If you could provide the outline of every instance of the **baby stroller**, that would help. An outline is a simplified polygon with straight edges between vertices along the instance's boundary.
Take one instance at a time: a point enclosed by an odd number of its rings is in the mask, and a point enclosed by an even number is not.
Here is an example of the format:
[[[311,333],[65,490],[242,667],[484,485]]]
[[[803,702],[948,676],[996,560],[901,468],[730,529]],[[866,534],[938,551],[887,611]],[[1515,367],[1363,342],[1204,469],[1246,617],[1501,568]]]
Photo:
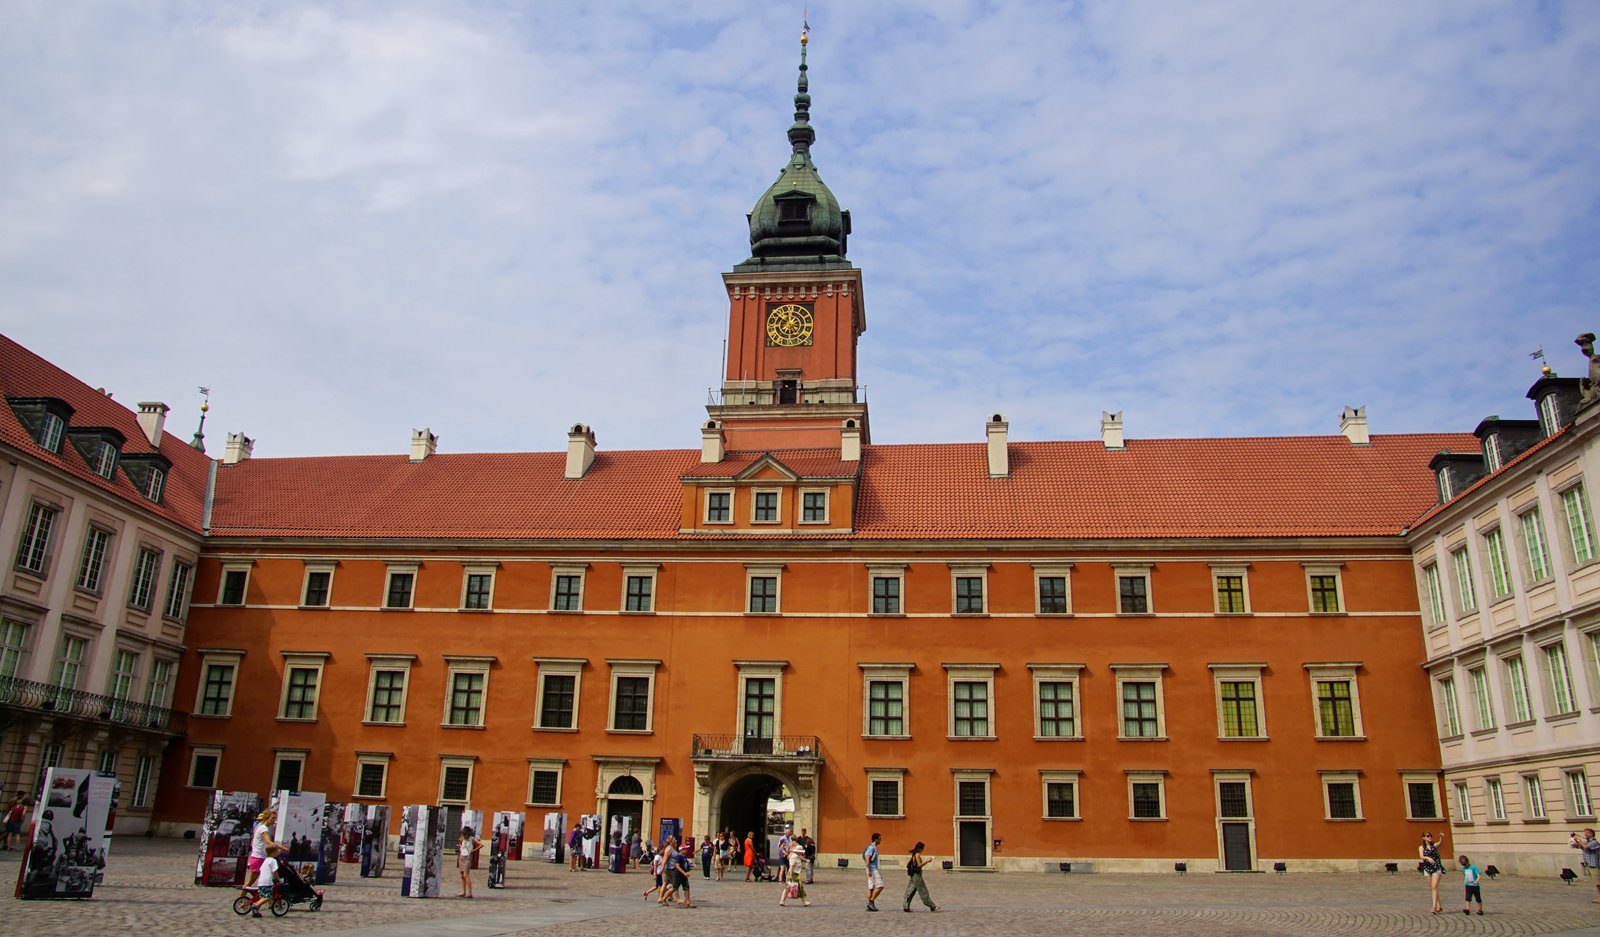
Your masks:
[[[273,915],[279,917],[286,915],[292,905],[307,904],[310,911],[319,911],[323,901],[323,892],[313,888],[301,877],[292,864],[284,863],[279,868],[279,878],[275,884],[270,908]],[[240,915],[249,914],[254,897],[248,894],[237,897],[233,904],[233,910]]]
[[[755,880],[762,881],[775,882],[779,880],[764,856],[758,852],[753,858],[752,875]]]

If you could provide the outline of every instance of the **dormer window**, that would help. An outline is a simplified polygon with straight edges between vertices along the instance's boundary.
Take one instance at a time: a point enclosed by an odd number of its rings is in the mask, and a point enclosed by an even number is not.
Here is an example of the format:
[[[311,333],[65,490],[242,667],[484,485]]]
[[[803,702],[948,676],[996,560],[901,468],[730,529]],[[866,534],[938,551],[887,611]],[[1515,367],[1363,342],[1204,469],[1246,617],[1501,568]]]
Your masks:
[[[1450,501],[1454,495],[1448,468],[1442,468],[1438,470],[1436,477],[1440,503],[1444,503]]]
[[[91,468],[100,476],[110,480],[114,474],[117,460],[118,450],[114,445],[106,441],[100,441],[94,450],[94,455],[90,463]]]
[[[64,401],[56,398],[36,397],[32,398],[7,398],[15,414],[37,444],[53,454],[59,454],[74,409]]]
[[[109,480],[113,478],[125,437],[118,431],[109,427],[73,427],[66,432],[89,468],[101,477]]]
[[[1539,421],[1542,434],[1546,437],[1554,435],[1560,428],[1560,422],[1557,407],[1556,395],[1552,393],[1540,398],[1538,404]]]
[[[1491,474],[1497,471],[1503,466],[1503,455],[1498,434],[1488,435],[1484,440],[1484,456],[1486,467]]]
[[[37,441],[44,448],[53,453],[59,453],[61,441],[65,430],[65,423],[60,417],[53,413],[45,412]]]
[[[143,488],[143,494],[151,501],[159,503],[164,492],[165,476],[164,471],[157,467],[153,467],[149,473]]]
[[[170,462],[158,453],[135,453],[121,455],[120,464],[133,485],[144,497],[153,502],[161,503],[164,493],[166,474],[170,469]]]
[[[786,199],[778,202],[779,216],[779,221],[783,223],[797,222],[802,223],[809,222],[810,200],[794,199]]]

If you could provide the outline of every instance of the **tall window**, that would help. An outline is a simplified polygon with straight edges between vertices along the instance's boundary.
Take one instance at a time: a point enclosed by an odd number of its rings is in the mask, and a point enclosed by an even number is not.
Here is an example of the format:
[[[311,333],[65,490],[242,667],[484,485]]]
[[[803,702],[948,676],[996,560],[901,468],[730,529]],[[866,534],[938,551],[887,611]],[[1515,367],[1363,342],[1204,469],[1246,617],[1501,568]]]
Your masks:
[[[955,613],[960,614],[979,614],[985,612],[984,599],[984,579],[980,576],[957,576],[955,580]]]
[[[777,609],[777,590],[778,580],[776,576],[762,575],[751,575],[749,581],[748,612],[753,613],[775,613]]]
[[[575,611],[581,608],[582,575],[572,574],[559,574],[555,576],[552,607],[556,611]]]
[[[954,681],[951,688],[953,696],[952,725],[952,734],[957,737],[986,737],[990,735],[989,718],[988,683],[977,681]]]
[[[1492,729],[1496,727],[1489,681],[1485,667],[1470,669],[1469,674],[1471,678],[1474,708],[1477,729],[1482,730]]]
[[[329,604],[332,572],[328,570],[307,570],[302,604],[309,607],[324,607]]]
[[[1560,429],[1561,425],[1554,395],[1550,394],[1540,398],[1537,406],[1542,434],[1546,437],[1553,435]]]
[[[1471,823],[1473,818],[1470,801],[1470,794],[1467,785],[1463,783],[1458,783],[1454,787],[1456,802],[1456,822]]]
[[[52,668],[50,683],[55,687],[67,690],[75,690],[78,686],[88,645],[88,640],[65,633],[61,638]]]
[[[1338,575],[1329,573],[1318,573],[1308,576],[1311,604],[1311,611],[1319,613],[1336,613],[1341,611],[1339,580]]]
[[[16,677],[22,670],[22,661],[27,649],[29,625],[8,619],[0,619],[0,677]]]
[[[1122,717],[1122,736],[1130,738],[1158,738],[1159,732],[1156,685],[1153,681],[1130,681],[1121,683]]]
[[[65,429],[65,421],[59,416],[46,410],[43,414],[37,440],[43,448],[53,453],[59,453],[61,443]]]
[[[130,797],[130,806],[137,808],[145,807],[148,803],[149,783],[152,771],[153,758],[148,755],[141,754],[137,760]]]
[[[208,663],[205,667],[201,690],[199,711],[201,715],[226,716],[231,714],[231,702],[236,668],[232,663]]]
[[[403,721],[403,708],[407,677],[407,671],[400,669],[374,669],[372,676],[373,683],[371,702],[368,715],[368,722],[395,724]]]
[[[1446,737],[1453,737],[1461,734],[1461,726],[1455,681],[1453,677],[1449,677],[1439,680],[1440,696],[1443,720],[1443,727]]]
[[[223,576],[223,580],[219,598],[219,604],[233,606],[244,604],[249,572],[248,569],[225,569]]]
[[[1447,623],[1442,586],[1437,564],[1431,564],[1423,568],[1423,572],[1431,623],[1436,626],[1441,626]]]
[[[170,576],[162,614],[167,618],[183,622],[186,616],[189,585],[193,567],[184,563],[174,562]]]
[[[413,592],[415,579],[415,573],[408,571],[395,571],[391,570],[388,575],[388,579],[385,603],[385,608],[403,609],[412,607]]]
[[[1051,738],[1073,738],[1077,736],[1075,717],[1074,684],[1070,681],[1042,680],[1037,684],[1039,715],[1039,736]]]
[[[113,654],[112,670],[107,687],[107,694],[114,702],[112,709],[113,719],[121,721],[128,717],[128,707],[124,704],[132,698],[139,662],[139,655],[129,650],[118,648]]]
[[[1518,517],[1522,535],[1524,549],[1527,556],[1527,571],[1531,581],[1538,582],[1550,578],[1550,568],[1549,551],[1539,507],[1535,507]]]
[[[1565,772],[1568,800],[1569,818],[1588,818],[1594,816],[1589,793],[1587,787],[1587,780],[1586,771],[1582,769],[1576,769]]]
[[[133,572],[128,601],[128,605],[146,610],[150,607],[151,597],[159,563],[159,555],[156,551],[142,547],[138,552]]]
[[[899,576],[873,576],[872,581],[872,613],[877,614],[899,614],[901,610],[901,587],[902,581]]]
[[[1038,596],[1038,614],[1066,614],[1068,610],[1067,597],[1067,580],[1065,576],[1055,575],[1042,575],[1037,578]]]
[[[463,602],[463,607],[467,609],[482,610],[489,609],[491,605],[493,574],[489,573],[468,573],[465,577],[465,588]]]
[[[727,523],[731,517],[731,493],[722,491],[707,492],[706,501],[706,521],[712,523]]]
[[[100,476],[107,479],[113,478],[117,461],[118,452],[117,447],[109,442],[102,440],[94,445],[92,456],[89,461],[91,469]]]
[[[1506,555],[1502,531],[1497,527],[1484,535],[1485,560],[1488,567],[1492,595],[1497,598],[1511,595],[1511,575]]]
[[[15,565],[30,572],[42,575],[45,569],[51,532],[58,513],[57,509],[32,501],[17,552]]]
[[[76,586],[86,591],[98,593],[100,591],[106,553],[111,539],[111,533],[101,528],[90,526],[86,534]]]
[[[625,731],[645,731],[649,729],[650,688],[651,678],[643,676],[617,676],[615,686],[615,700],[613,728]]]
[[[479,672],[469,672],[459,671],[452,674],[450,697],[446,723],[453,726],[476,726],[482,724],[483,697],[486,674]]]
[[[577,675],[573,674],[546,673],[542,675],[542,690],[540,710],[540,728],[568,729],[575,728],[575,712]]]
[[[153,502],[160,503],[164,492],[165,478],[165,471],[157,466],[151,465],[148,470],[142,492],[147,499]]]
[[[778,513],[778,503],[779,493],[775,491],[759,491],[754,493],[753,506],[753,521],[757,523],[775,523],[779,520]]]
[[[1561,497],[1574,564],[1583,564],[1594,558],[1595,552],[1593,523],[1588,508],[1582,482],[1562,492]]]
[[[145,699],[146,704],[158,708],[167,708],[170,704],[170,691],[174,662],[166,659],[153,658],[148,684],[146,688]]]
[[[1219,614],[1242,613],[1246,610],[1245,600],[1244,579],[1243,575],[1219,575],[1215,577],[1216,609]]]
[[[1552,715],[1571,713],[1577,710],[1572,678],[1564,643],[1558,642],[1543,648],[1554,711]]]
[[[1514,721],[1521,722],[1533,719],[1525,665],[1521,654],[1504,659],[1506,678]]]
[[[320,668],[307,666],[290,666],[287,670],[285,693],[281,717],[288,719],[310,720],[316,718],[316,707]]]
[[[1484,456],[1486,467],[1491,474],[1498,471],[1504,465],[1503,452],[1498,434],[1491,434],[1484,439]]]
[[[828,493],[824,491],[809,491],[802,494],[802,522],[809,523],[821,523],[828,521]]]
[[[277,755],[274,774],[274,790],[286,790],[298,792],[301,788],[304,762],[304,755],[297,752],[292,754],[285,754],[281,753]]]
[[[1525,816],[1530,819],[1543,819],[1547,817],[1542,791],[1541,781],[1538,775],[1524,775],[1522,778],[1523,808]]]
[[[1490,819],[1494,821],[1503,821],[1507,819],[1503,786],[1501,781],[1497,778],[1487,778],[1486,783],[1486,792],[1490,814]]]
[[[1260,733],[1257,712],[1257,684],[1253,681],[1223,681],[1218,685],[1222,715],[1223,736],[1233,738],[1259,737]]]
[[[1117,577],[1118,583],[1119,601],[1118,612],[1125,614],[1143,614],[1149,612],[1148,587],[1148,577],[1142,574],[1137,575],[1121,575]]]
[[[747,677],[744,681],[744,701],[743,726],[746,739],[770,739],[774,736],[776,711],[776,679],[769,677]]]
[[[1466,547],[1450,553],[1457,592],[1458,606],[1461,615],[1467,615],[1477,610],[1477,603],[1470,560]]]
[[[1316,681],[1321,735],[1327,737],[1350,737],[1356,735],[1354,706],[1351,681],[1346,679]]]
[[[653,611],[653,577],[648,575],[628,575],[626,581],[625,604],[625,611],[646,612]]]
[[[904,723],[904,703],[905,685],[903,680],[870,680],[868,684],[868,734],[875,736],[902,736],[906,734]]]

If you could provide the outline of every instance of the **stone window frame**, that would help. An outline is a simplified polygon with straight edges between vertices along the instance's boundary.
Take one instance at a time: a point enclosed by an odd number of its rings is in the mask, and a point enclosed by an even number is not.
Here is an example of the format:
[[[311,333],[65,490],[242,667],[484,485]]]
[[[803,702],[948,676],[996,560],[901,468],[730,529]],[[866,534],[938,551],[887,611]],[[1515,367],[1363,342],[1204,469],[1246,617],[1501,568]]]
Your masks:
[[[1212,586],[1213,614],[1220,616],[1237,616],[1253,614],[1249,572],[1251,564],[1247,562],[1215,562],[1209,564]],[[1223,610],[1222,605],[1221,579],[1236,577],[1240,580],[1242,610]]]
[[[225,745],[217,744],[191,744],[190,756],[185,777],[185,786],[190,789],[201,790],[215,790],[221,788],[220,777]],[[196,770],[202,757],[213,758],[211,785],[196,784]]]
[[[815,487],[801,487],[798,493],[800,515],[798,519],[798,526],[825,526],[830,523],[832,501],[830,489]],[[820,497],[822,502],[822,518],[807,517],[811,512],[811,507],[807,502],[810,497]]]
[[[654,693],[662,661],[658,659],[628,658],[606,658],[609,671],[609,701],[606,732],[610,734],[629,735],[650,735],[654,733]],[[624,677],[642,677],[648,680],[646,695],[645,729],[621,729],[616,726],[618,680]]]
[[[492,669],[498,657],[491,655],[444,655],[446,674],[441,727],[453,729],[484,729],[487,724],[487,709]],[[457,677],[471,674],[482,675],[481,695],[476,722],[450,722]]]
[[[278,722],[313,723],[317,721],[326,660],[331,656],[328,652],[282,650],[281,654],[284,664],[277,718]],[[311,716],[288,716],[287,712],[293,674],[297,671],[312,671],[315,675],[315,681],[311,694]]]
[[[108,560],[115,560],[112,546],[118,535],[115,525],[95,518],[86,524],[77,572],[74,577],[73,586],[75,590],[89,595],[100,596],[104,593]],[[91,567],[91,537],[99,534],[103,539]],[[86,584],[84,580],[92,571],[93,583]]]
[[[735,492],[733,488],[719,488],[705,488],[701,500],[702,512],[702,524],[708,526],[732,526],[734,522],[735,498]],[[719,519],[712,519],[712,499],[719,494],[727,498],[726,517]]]
[[[1153,583],[1154,563],[1113,563],[1112,567],[1113,579],[1113,598],[1115,603],[1115,614],[1122,616],[1134,616],[1155,615]],[[1144,581],[1143,596],[1145,608],[1141,610],[1125,610],[1123,606],[1122,583],[1124,579]]]
[[[1478,601],[1475,574],[1471,552],[1468,544],[1463,540],[1448,547],[1446,551],[1450,561],[1450,578],[1453,586],[1452,595],[1458,619],[1465,619],[1477,614],[1481,607]]]
[[[1522,801],[1523,823],[1549,823],[1548,810],[1542,787],[1542,775],[1536,770],[1529,772],[1522,772],[1519,776],[1521,780],[1520,790]]]
[[[390,764],[393,758],[392,752],[355,751],[355,776],[351,790],[352,799],[382,801],[386,799]],[[378,794],[365,794],[361,792],[365,765],[381,765],[382,771]]]
[[[438,794],[437,803],[443,806],[460,806],[465,807],[470,804],[474,785],[478,755],[439,754],[439,779],[437,787]],[[461,798],[445,798],[446,783],[451,769],[466,770],[466,785],[465,796]]]
[[[1362,822],[1366,820],[1360,783],[1363,772],[1359,769],[1327,769],[1318,771],[1324,808],[1323,819],[1327,822],[1343,823]],[[1333,817],[1331,807],[1330,785],[1346,783],[1351,786],[1353,804],[1355,815],[1351,817]]]
[[[550,584],[550,596],[548,608],[552,613],[563,614],[579,613],[585,610],[588,564],[579,562],[551,563]],[[576,578],[577,590],[570,607],[560,607],[558,603],[563,597],[559,590],[562,578]]]
[[[1155,768],[1131,768],[1124,769],[1128,810],[1127,821],[1140,823],[1153,822],[1168,822],[1170,818],[1168,809],[1169,803],[1166,788],[1168,770]],[[1136,817],[1135,786],[1155,783],[1159,800],[1159,815],[1154,817]]]
[[[1446,603],[1441,575],[1437,558],[1430,556],[1427,562],[1420,567],[1421,577],[1420,589],[1423,601],[1423,607],[1428,613],[1427,625],[1431,632],[1446,626],[1449,620],[1449,614]]]
[[[1081,780],[1082,771],[1077,769],[1039,769],[1041,801],[1041,819],[1046,822],[1081,822],[1083,818],[1081,795],[1082,791]],[[1067,816],[1051,816],[1050,811],[1050,802],[1049,791],[1052,784],[1066,784],[1072,788],[1072,813]]]
[[[893,617],[903,617],[906,613],[906,600],[905,577],[908,563],[867,563],[868,579],[868,616]],[[877,591],[876,584],[879,579],[897,581],[896,599],[897,607],[895,611],[878,611],[876,607],[877,601]]]
[[[564,796],[566,759],[556,758],[543,758],[529,757],[527,760],[528,772],[525,807],[558,807],[562,805]],[[553,801],[542,801],[535,798],[535,783],[536,775],[542,771],[556,774],[556,793]]]
[[[1239,662],[1235,663],[1211,663],[1207,665],[1212,675],[1214,700],[1217,722],[1217,738],[1221,741],[1262,741],[1268,739],[1263,676],[1267,664],[1263,662]],[[1222,697],[1223,683],[1252,683],[1254,688],[1256,735],[1228,735]]]
[[[1461,713],[1455,667],[1447,664],[1433,675],[1433,694],[1437,720],[1437,728],[1441,742],[1460,739],[1464,734],[1464,724]]]
[[[1489,672],[1487,660],[1481,656],[1462,663],[1467,673],[1467,678],[1470,683],[1472,723],[1471,734],[1478,735],[1490,734],[1498,730],[1498,721],[1496,717],[1493,682]]]
[[[746,689],[750,678],[773,679],[773,727],[770,737],[774,740],[782,736],[782,728],[784,693],[784,672],[789,666],[788,660],[760,660],[736,659],[732,661],[737,670],[735,723],[739,739],[750,738],[746,718]]]
[[[1469,785],[1464,781],[1457,781],[1452,786],[1452,802],[1454,809],[1451,822],[1453,826],[1474,826],[1474,814],[1471,802],[1471,795]]]
[[[1081,689],[1081,675],[1086,666],[1080,663],[1031,662],[1027,664],[1032,676],[1033,736],[1035,741],[1048,742],[1071,742],[1084,740],[1083,729],[1084,725]],[[1042,733],[1043,723],[1041,689],[1042,683],[1065,683],[1071,685],[1073,734],[1064,736],[1046,735]]]
[[[991,563],[983,562],[952,562],[947,564],[951,579],[951,599],[950,612],[952,616],[962,617],[983,616],[989,613],[990,592],[988,578]],[[979,610],[959,610],[962,598],[959,594],[959,582],[964,579],[978,579],[981,590]]]
[[[1113,663],[1108,665],[1115,675],[1114,713],[1119,741],[1134,741],[1138,742],[1167,741],[1164,700],[1164,673],[1170,666],[1163,662],[1131,662],[1127,663]],[[1156,736],[1127,736],[1123,707],[1124,699],[1123,690],[1124,684],[1153,682],[1155,690]]]
[[[175,554],[168,575],[165,595],[160,607],[163,619],[185,625],[189,613],[195,572],[198,564],[198,557],[185,554]]]
[[[992,741],[997,740],[998,714],[995,696],[995,673],[1001,666],[997,663],[967,662],[947,662],[942,665],[946,673],[947,724],[947,740],[964,742],[975,741]],[[958,683],[982,684],[985,688],[985,735],[956,735],[956,687]]]
[[[416,660],[416,655],[399,653],[393,654],[371,652],[366,655],[369,666],[366,695],[363,712],[363,725],[376,726],[404,726],[407,718],[410,674]],[[376,700],[377,676],[380,671],[398,671],[402,672],[398,720],[382,721],[373,719]]]
[[[1036,562],[1031,564],[1034,583],[1035,614],[1042,617],[1069,617],[1073,616],[1072,585],[1071,572],[1075,564],[1068,562]],[[1042,579],[1062,579],[1064,609],[1060,611],[1043,611]]]
[[[770,487],[751,488],[750,501],[749,523],[753,526],[781,526],[783,522],[783,489]],[[772,517],[768,519],[759,518],[760,506],[763,496],[770,496],[771,500]]]
[[[459,610],[470,612],[481,612],[492,611],[495,607],[494,603],[497,575],[500,562],[481,560],[462,563],[462,583]],[[482,605],[470,605],[469,600],[474,597],[471,588],[472,580],[478,577],[487,577],[488,587]]]
[[[1566,535],[1563,539],[1564,557],[1570,565],[1569,571],[1600,560],[1600,546],[1596,543],[1595,516],[1587,496],[1587,489],[1582,476],[1579,472],[1552,489],[1552,496],[1560,508],[1559,515],[1563,530]],[[1578,537],[1579,531],[1574,528],[1574,506],[1579,519],[1583,524],[1584,545],[1587,555],[1580,555]]]
[[[784,563],[761,562],[759,563],[745,563],[745,600],[743,611],[745,615],[782,615],[784,607],[783,602],[783,574],[786,567]],[[756,611],[753,607],[755,597],[752,590],[756,579],[774,579],[774,588],[772,597],[773,609]]]
[[[234,704],[236,700],[241,666],[246,653],[244,649],[212,648],[201,648],[197,650],[200,657],[194,708],[190,718],[212,719],[231,718]],[[227,665],[233,669],[228,684],[229,689],[225,711],[217,713],[204,713],[209,670],[213,666]]]
[[[1402,770],[1397,773],[1400,775],[1403,798],[1406,810],[1406,820],[1414,822],[1439,822],[1446,819],[1444,813],[1440,796],[1438,771],[1434,770]],[[1434,815],[1427,817],[1414,816],[1411,794],[1411,785],[1427,784],[1432,790],[1434,809]]]
[[[386,563],[386,573],[381,608],[386,611],[409,611],[415,609],[417,592],[420,576],[420,561],[391,561]],[[404,604],[392,604],[396,576],[408,576],[410,581]]]
[[[1503,780],[1497,775],[1484,776],[1484,798],[1488,814],[1486,822],[1493,824],[1508,822],[1508,813],[1506,805]]]
[[[42,492],[34,492],[29,494],[27,510],[20,515],[24,518],[18,537],[17,546],[12,556],[14,569],[27,575],[46,580],[52,573],[61,538],[58,526],[66,516],[65,499]],[[33,565],[31,555],[38,555],[38,566]],[[43,520],[35,522],[36,512]]]
[[[862,677],[862,739],[902,740],[911,738],[911,695],[909,691],[909,681],[916,665],[910,662],[863,662],[858,664]],[[901,687],[901,734],[874,734],[871,730],[871,687],[873,683],[899,683]]]
[[[242,607],[248,604],[248,593],[254,560],[228,560],[221,563],[216,601],[216,605],[222,607]],[[227,601],[229,591],[228,584],[233,574],[242,576],[238,593],[238,600],[233,602]]]
[[[572,733],[579,731],[582,675],[589,658],[575,658],[534,656],[533,660],[536,666],[533,730],[541,732]],[[571,726],[544,726],[546,681],[550,676],[569,676],[573,678],[573,697]]]
[[[278,787],[281,777],[282,765],[287,762],[293,762],[299,765],[297,776],[299,786],[289,790],[300,791],[305,790],[306,770],[306,764],[309,758],[310,748],[273,748],[274,757],[269,790],[287,789]]]
[[[160,546],[149,541],[140,540],[136,545],[133,562],[129,568],[128,596],[126,602],[127,607],[143,613],[148,613],[154,610],[164,554]],[[148,579],[142,579],[146,557],[150,557]]]
[[[1595,819],[1594,798],[1589,786],[1587,775],[1587,767],[1583,765],[1565,765],[1561,767],[1563,797],[1566,816],[1569,821],[1591,821]]]
[[[1485,570],[1491,606],[1514,596],[1516,579],[1506,547],[1506,535],[1503,527],[1497,519],[1489,525],[1477,531],[1478,541]]]
[[[303,560],[303,572],[299,608],[306,609],[326,609],[331,607],[331,599],[336,570],[340,564],[336,559]],[[311,602],[310,588],[313,575],[326,574],[325,593],[323,601],[316,603]]]
[[[1359,672],[1363,667],[1360,661],[1348,662],[1308,662],[1303,665],[1308,675],[1308,679],[1315,737],[1318,741],[1362,741],[1366,739],[1360,699]],[[1322,721],[1319,684],[1324,682],[1335,683],[1343,681],[1349,683],[1350,703],[1353,726],[1351,735],[1329,735]]]
[[[906,815],[906,803],[904,781],[907,770],[902,767],[864,767],[867,780],[866,789],[867,801],[864,812],[864,817],[878,819],[903,819]],[[874,790],[875,783],[892,783],[895,789],[897,813],[888,814],[874,812],[875,803]]]
[[[1538,718],[1538,712],[1534,704],[1534,688],[1529,682],[1526,650],[1520,640],[1495,650],[1502,693],[1503,714],[1506,718],[1502,727],[1512,729],[1534,723]],[[1526,715],[1518,711],[1519,688],[1521,704],[1527,709]]]
[[[1567,649],[1564,630],[1558,627],[1548,632],[1534,636],[1533,643],[1539,654],[1538,665],[1540,676],[1541,695],[1547,711],[1544,721],[1551,722],[1568,721],[1578,716],[1582,709],[1578,694],[1577,682],[1573,675],[1570,654]],[[1567,697],[1565,701],[1560,698],[1563,686]],[[1556,668],[1558,654],[1560,669]]]
[[[621,611],[625,614],[655,614],[659,575],[661,564],[657,563],[627,562],[621,565],[622,581]],[[648,595],[648,608],[628,609],[630,581],[635,579],[643,579],[649,582]]]
[[[1343,563],[1315,562],[1303,562],[1302,566],[1304,571],[1308,614],[1317,616],[1340,615],[1348,615],[1348,608],[1343,579]],[[1314,580],[1319,577],[1332,577],[1334,581],[1334,592],[1337,604],[1337,609],[1317,611],[1316,606]]]
[[[1524,573],[1524,586],[1530,586],[1552,579],[1554,569],[1550,549],[1549,532],[1543,520],[1541,505],[1536,500],[1513,510],[1518,526],[1517,549]],[[1536,559],[1533,551],[1535,546],[1541,551]],[[1537,544],[1529,543],[1530,539],[1537,540]],[[1535,575],[1542,570],[1543,575]]]

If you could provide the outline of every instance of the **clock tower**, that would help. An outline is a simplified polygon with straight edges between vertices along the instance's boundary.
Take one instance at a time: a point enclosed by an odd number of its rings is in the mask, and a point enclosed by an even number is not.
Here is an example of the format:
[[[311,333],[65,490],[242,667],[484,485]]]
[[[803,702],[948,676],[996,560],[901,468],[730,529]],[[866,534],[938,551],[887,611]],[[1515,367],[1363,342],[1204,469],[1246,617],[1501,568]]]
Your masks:
[[[815,133],[810,124],[806,52],[808,34],[802,33],[794,121],[787,134],[793,152],[777,178],[748,215],[752,255],[723,276],[730,304],[727,360],[720,401],[706,408],[732,450],[839,447],[845,426],[859,429],[859,439],[868,441],[866,403],[860,399],[857,384],[857,340],[866,327],[860,272],[846,258],[850,218],[821,179],[810,155]]]

